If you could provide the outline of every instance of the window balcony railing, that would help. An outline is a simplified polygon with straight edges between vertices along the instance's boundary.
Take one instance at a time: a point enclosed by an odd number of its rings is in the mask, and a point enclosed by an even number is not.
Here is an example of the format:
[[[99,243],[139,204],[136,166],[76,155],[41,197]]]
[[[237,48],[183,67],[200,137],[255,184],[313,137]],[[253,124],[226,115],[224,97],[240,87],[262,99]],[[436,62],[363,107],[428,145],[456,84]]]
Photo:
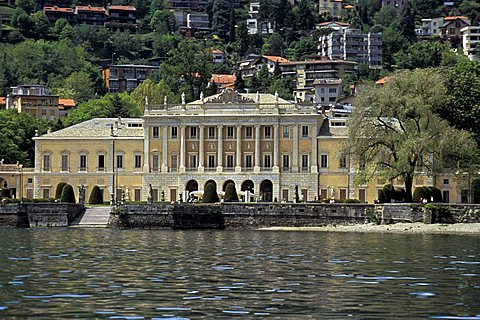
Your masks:
[[[216,171],[216,167],[206,167],[203,169],[207,172],[211,172]]]
[[[242,171],[253,171],[253,167],[251,166],[247,167],[242,167]]]
[[[234,167],[224,167],[224,171],[234,171]]]
[[[301,171],[304,172],[308,172],[310,170],[309,167],[301,167]]]
[[[261,167],[261,171],[271,171],[272,169],[272,167]]]
[[[291,172],[291,167],[282,167],[282,172]]]
[[[187,166],[186,171],[190,172],[197,171],[197,167],[188,167]]]

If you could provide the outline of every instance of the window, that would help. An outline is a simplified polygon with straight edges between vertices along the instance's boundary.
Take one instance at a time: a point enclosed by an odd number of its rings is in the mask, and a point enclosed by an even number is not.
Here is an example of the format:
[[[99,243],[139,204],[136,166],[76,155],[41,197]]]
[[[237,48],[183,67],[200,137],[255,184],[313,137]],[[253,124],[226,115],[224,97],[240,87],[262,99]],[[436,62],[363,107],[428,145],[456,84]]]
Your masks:
[[[46,171],[50,171],[51,167],[50,159],[50,155],[48,154],[44,154],[43,157],[43,170]]]
[[[358,200],[361,202],[366,202],[366,190],[364,189],[359,189],[358,192]]]
[[[337,89],[335,88],[329,88],[329,93],[336,93],[337,91]]]
[[[173,169],[177,169],[178,167],[178,158],[177,154],[173,154],[172,156],[171,154],[171,168]]]
[[[105,169],[105,155],[101,154],[99,155],[98,156],[98,169],[96,170],[100,171],[104,171]]]
[[[324,188],[320,189],[320,199],[328,199],[328,189]]]
[[[252,159],[252,155],[246,155],[245,158],[245,167],[248,168],[252,168],[253,166]]]
[[[347,165],[346,156],[342,155],[341,157],[340,155],[339,162],[339,168],[343,168],[343,169],[347,167]]]
[[[448,190],[444,190],[443,192],[442,190],[442,195],[443,201],[444,203],[448,203],[450,202],[449,197],[449,192]]]
[[[152,130],[152,138],[154,139],[158,139],[159,137],[159,127],[153,127]]]
[[[80,155],[80,171],[86,171],[87,169],[87,156],[85,155]]]
[[[226,156],[227,163],[226,166],[228,168],[233,168],[234,166],[234,156],[230,154]]]
[[[302,138],[308,138],[309,136],[309,127],[307,126],[302,126]]]
[[[359,170],[365,170],[366,162],[364,158],[363,157],[360,159]]]
[[[469,201],[469,194],[468,189],[462,189],[461,192],[461,203],[468,203]]]
[[[303,154],[301,158],[302,170],[303,171],[308,171],[309,163],[309,155],[307,154]]]
[[[319,160],[321,160],[320,164],[321,168],[327,168],[328,166],[328,155],[326,154],[321,154],[321,159]]]
[[[289,171],[290,169],[290,156],[288,155],[283,155],[282,157],[282,161],[283,167],[282,165],[283,171]]]
[[[264,155],[264,167],[266,168],[270,168],[271,166],[271,156],[269,155]]]
[[[209,127],[208,130],[208,139],[215,139],[215,129],[217,128],[213,127]]]
[[[69,162],[68,155],[64,154],[61,157],[61,171],[69,171]]]
[[[291,128],[288,126],[283,126],[283,138],[287,138],[288,139],[290,135],[289,133],[290,131],[289,129]]]
[[[271,128],[270,126],[266,126],[265,128],[264,126],[264,138],[267,139],[271,139]]]
[[[142,159],[141,155],[135,155],[134,160],[134,167],[137,168],[141,168],[142,164]]]
[[[245,127],[245,138],[248,139],[252,139],[253,137],[253,131],[252,129],[254,128],[250,127]]]
[[[197,127],[190,127],[190,139],[196,139],[197,137]]]
[[[158,171],[159,169],[159,155],[157,154],[153,154],[152,157],[152,171]]]
[[[119,169],[123,168],[123,155],[117,155],[116,160],[116,168]]]
[[[193,169],[196,168],[197,164],[197,156],[195,155],[190,155],[189,158],[189,168]]]
[[[31,184],[32,182],[33,184],[33,178],[28,178],[27,181],[27,183]]]
[[[178,127],[171,127],[171,138],[174,139],[178,139]]]
[[[216,165],[215,160],[215,155],[208,155],[208,167],[211,168],[215,168]]]
[[[134,201],[141,201],[141,189],[134,189]]]
[[[289,194],[288,189],[283,189],[282,192],[282,201],[286,202],[287,200],[288,202],[289,197],[288,199]]]
[[[228,127],[227,128],[227,137],[225,138],[229,139],[233,139],[234,137],[234,127],[230,127],[232,126]]]
[[[46,188],[42,189],[42,194],[43,198],[50,198],[50,188]]]
[[[345,200],[347,197],[347,189],[340,189],[339,192],[340,190],[339,195],[340,199]]]
[[[443,184],[445,185],[449,185],[449,179],[443,179]]]

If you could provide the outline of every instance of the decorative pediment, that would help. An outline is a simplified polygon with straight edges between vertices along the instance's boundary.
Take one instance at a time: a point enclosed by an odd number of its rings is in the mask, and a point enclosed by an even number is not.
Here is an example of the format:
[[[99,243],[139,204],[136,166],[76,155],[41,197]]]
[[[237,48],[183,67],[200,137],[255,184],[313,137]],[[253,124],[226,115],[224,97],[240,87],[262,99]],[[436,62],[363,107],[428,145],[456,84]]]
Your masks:
[[[238,93],[238,92],[231,89],[225,89],[218,95],[206,101],[206,103],[256,103],[253,99],[245,97]]]

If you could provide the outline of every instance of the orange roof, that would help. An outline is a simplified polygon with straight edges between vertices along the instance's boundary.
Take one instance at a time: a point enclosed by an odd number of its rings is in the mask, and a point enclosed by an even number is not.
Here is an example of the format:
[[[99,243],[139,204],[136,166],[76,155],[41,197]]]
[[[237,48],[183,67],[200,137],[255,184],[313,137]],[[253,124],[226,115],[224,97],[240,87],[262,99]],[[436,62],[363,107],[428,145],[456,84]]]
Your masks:
[[[74,100],[74,99],[63,98],[59,98],[59,109],[66,109],[73,108],[77,105],[76,104]]]
[[[76,6],[76,10],[87,11],[104,12],[106,11],[105,8],[101,7],[83,6]]]
[[[223,54],[223,51],[216,49],[212,49],[211,48],[210,53],[219,54]]]
[[[0,105],[6,105],[6,97],[4,97],[0,96]]]
[[[348,23],[337,21],[330,21],[326,22],[318,23],[317,26],[327,26],[331,24],[336,24],[340,26],[345,26],[347,27],[351,25]]]
[[[70,13],[74,13],[74,9],[70,8],[63,8],[55,6],[53,7],[45,6],[44,8],[44,12],[55,12]]]
[[[376,81],[376,84],[379,85],[384,85],[388,79],[388,77],[384,77]]]
[[[210,83],[221,84],[228,84],[233,83],[236,81],[236,77],[235,75],[225,74],[212,74],[212,76],[210,80]]]
[[[355,7],[352,5],[347,5],[343,7],[346,9],[352,9]]]
[[[284,63],[284,62],[288,62],[288,59],[278,56],[270,56],[264,55],[262,56],[268,60],[275,62]]]
[[[108,8],[110,10],[115,10],[132,11],[136,11],[136,8],[133,6],[129,6],[113,5],[109,5]]]
[[[469,19],[465,16],[448,16],[443,19],[446,21],[454,20],[458,19],[467,20]]]

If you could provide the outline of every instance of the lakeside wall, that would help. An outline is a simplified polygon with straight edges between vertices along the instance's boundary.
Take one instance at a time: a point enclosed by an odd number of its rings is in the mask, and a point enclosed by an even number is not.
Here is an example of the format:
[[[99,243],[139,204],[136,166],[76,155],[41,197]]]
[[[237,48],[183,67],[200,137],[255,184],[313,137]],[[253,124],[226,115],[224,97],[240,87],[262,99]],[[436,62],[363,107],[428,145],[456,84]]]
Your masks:
[[[0,227],[15,227],[19,228],[38,227],[66,227],[77,217],[84,212],[85,208],[83,205],[76,204],[56,203],[25,203],[21,204],[14,204],[0,205]]]

